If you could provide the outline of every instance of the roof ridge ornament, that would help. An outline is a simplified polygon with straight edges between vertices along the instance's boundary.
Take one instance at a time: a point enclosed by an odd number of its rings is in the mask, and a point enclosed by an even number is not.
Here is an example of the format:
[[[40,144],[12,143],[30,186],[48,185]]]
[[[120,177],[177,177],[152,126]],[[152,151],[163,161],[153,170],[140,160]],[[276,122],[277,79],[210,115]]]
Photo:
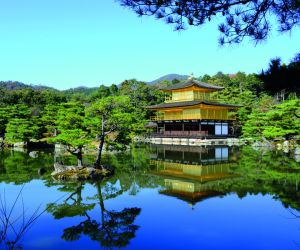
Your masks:
[[[188,80],[193,80],[194,78],[194,74],[192,72],[188,78]]]

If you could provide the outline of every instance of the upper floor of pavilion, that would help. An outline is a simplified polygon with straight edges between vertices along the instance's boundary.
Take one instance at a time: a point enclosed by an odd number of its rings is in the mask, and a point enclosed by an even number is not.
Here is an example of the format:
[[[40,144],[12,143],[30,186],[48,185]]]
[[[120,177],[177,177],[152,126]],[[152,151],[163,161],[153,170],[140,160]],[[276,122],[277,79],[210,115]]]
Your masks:
[[[162,91],[166,93],[165,102],[166,103],[180,102],[193,101],[201,101],[214,100],[216,99],[216,95],[212,94],[223,89],[225,88],[223,87],[210,84],[204,83],[195,79],[191,76],[185,81],[177,84],[171,85],[161,89]]]

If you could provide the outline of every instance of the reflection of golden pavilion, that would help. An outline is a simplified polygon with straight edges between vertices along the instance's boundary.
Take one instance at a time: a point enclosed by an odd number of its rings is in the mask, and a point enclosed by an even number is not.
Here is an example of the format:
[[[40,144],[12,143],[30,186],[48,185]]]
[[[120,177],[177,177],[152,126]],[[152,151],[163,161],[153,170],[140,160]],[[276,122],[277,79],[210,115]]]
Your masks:
[[[169,162],[164,162],[152,160],[150,165],[156,165],[156,173],[161,175],[168,176],[176,177],[186,179],[200,181],[205,181],[216,180],[221,179],[225,177],[230,177],[233,175],[229,171],[230,163],[224,163],[205,165],[191,165],[179,163]]]
[[[163,194],[177,197],[193,204],[201,200],[211,197],[222,195],[223,193],[216,190],[216,182],[226,178],[231,178],[236,176],[230,172],[230,167],[234,164],[229,161],[229,151],[228,147],[200,148],[196,149],[192,147],[185,147],[181,146],[177,147],[171,146],[158,146],[152,148],[152,157],[151,164],[153,168],[152,174],[153,173],[157,175],[164,176],[164,185],[166,189],[160,192]]]
[[[181,199],[193,204],[201,200],[212,197],[222,195],[223,193],[216,191],[211,190],[210,186],[209,185],[197,183],[189,181],[185,181],[173,179],[166,179],[164,180],[166,189],[159,193],[164,194],[170,196],[174,196]]]

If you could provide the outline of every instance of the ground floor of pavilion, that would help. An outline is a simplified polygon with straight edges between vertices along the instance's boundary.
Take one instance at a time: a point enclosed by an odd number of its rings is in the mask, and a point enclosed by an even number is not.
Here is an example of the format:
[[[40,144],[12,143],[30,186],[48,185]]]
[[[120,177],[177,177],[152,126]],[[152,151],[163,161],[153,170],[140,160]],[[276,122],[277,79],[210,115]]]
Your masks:
[[[233,127],[233,121],[204,120],[168,120],[164,121],[157,121],[156,131],[152,135],[152,137],[193,137],[197,138],[206,137],[235,137],[237,134]]]

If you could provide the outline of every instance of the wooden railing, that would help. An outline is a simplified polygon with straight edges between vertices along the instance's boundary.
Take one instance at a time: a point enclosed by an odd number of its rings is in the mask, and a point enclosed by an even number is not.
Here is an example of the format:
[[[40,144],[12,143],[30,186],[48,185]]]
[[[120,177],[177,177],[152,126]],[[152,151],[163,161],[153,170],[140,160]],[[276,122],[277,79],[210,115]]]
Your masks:
[[[158,121],[165,120],[163,115],[156,115],[154,116],[150,116],[150,120],[153,121]]]
[[[232,134],[224,135],[215,135],[214,133],[210,133],[207,131],[165,131],[163,132],[151,133],[150,137],[159,138],[182,138],[225,138],[223,137],[230,138],[228,137],[232,138],[236,136],[237,135]]]
[[[152,121],[171,120],[216,120],[234,120],[237,118],[233,115],[228,115],[227,113],[223,113],[213,112],[213,110],[212,110],[208,112],[201,112],[201,114],[186,114],[172,115],[170,114],[166,115],[160,114],[155,116],[151,116],[150,118]]]
[[[172,96],[165,96],[165,103],[173,102],[172,101]]]
[[[208,131],[163,131],[165,132],[157,133],[152,134],[155,136],[182,136],[186,137],[197,136],[206,136],[208,135]]]
[[[195,93],[192,95],[184,95],[184,94],[176,98],[174,98],[171,96],[165,96],[165,103],[169,103],[185,101],[193,101],[198,100],[203,101],[207,101],[211,100],[212,101],[216,101],[218,100],[217,96],[211,95],[210,94],[206,95],[204,94],[206,93]]]

